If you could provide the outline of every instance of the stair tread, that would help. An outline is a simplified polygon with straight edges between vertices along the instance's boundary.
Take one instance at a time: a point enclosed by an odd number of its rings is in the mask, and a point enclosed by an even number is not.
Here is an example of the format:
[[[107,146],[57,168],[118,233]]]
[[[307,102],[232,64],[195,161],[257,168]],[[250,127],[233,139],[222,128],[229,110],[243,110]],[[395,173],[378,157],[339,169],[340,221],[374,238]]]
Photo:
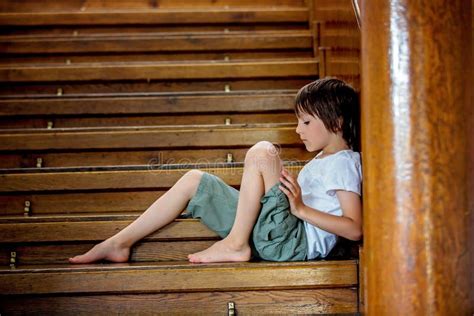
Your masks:
[[[134,80],[213,79],[257,78],[280,77],[305,77],[318,75],[318,58],[296,58],[285,60],[251,61],[224,61],[214,62],[204,61],[174,63],[147,62],[149,63],[137,62],[99,64],[90,64],[86,65],[78,64],[64,65],[60,64],[54,65],[0,66],[0,80],[8,82],[36,82],[75,81],[79,82],[99,80],[115,81],[122,80]]]
[[[100,131],[98,132],[131,131],[143,131],[141,130],[150,131],[158,130],[165,131],[199,130],[232,129],[269,129],[281,127],[291,127],[295,126],[295,123],[245,123],[241,124],[232,124],[228,125],[224,124],[210,124],[188,125],[171,125],[139,126],[117,126],[95,127],[78,127],[56,128],[31,128],[9,129],[0,129],[0,137],[3,134],[20,134],[24,133],[41,134],[51,134],[77,132],[93,132]]]
[[[133,220],[137,218],[140,214],[137,212],[116,212],[118,213],[102,214],[86,213],[64,214],[54,214],[34,215],[28,216],[16,215],[0,216],[0,224],[11,223],[39,223],[44,222],[83,221],[87,221],[91,222],[93,221],[116,220]],[[187,221],[197,221],[194,219],[176,219],[176,221],[186,220]]]
[[[75,96],[31,98],[0,98],[0,117],[12,117],[29,116],[55,118],[62,115],[69,117],[77,117],[85,115],[138,115],[153,114],[157,115],[196,114],[217,114],[224,115],[254,113],[270,113],[293,110],[293,104],[296,92],[275,91],[271,93],[238,93],[183,95],[176,94],[162,95],[142,95],[108,96]]]
[[[49,12],[46,11],[42,12],[4,12],[0,14],[0,16],[18,15],[22,16],[37,15],[42,15],[49,16],[56,15],[60,16],[65,14],[92,15],[112,15],[121,13],[124,14],[149,13],[161,13],[165,12],[174,13],[193,13],[206,12],[204,13],[216,12],[220,13],[225,12],[301,12],[307,12],[309,8],[301,6],[253,6],[251,7],[247,6],[237,7],[239,6],[215,7],[197,7],[189,6],[191,7],[173,8],[154,8],[132,9],[113,9],[107,8],[106,10],[94,9],[90,9],[85,11],[77,10],[69,10]],[[336,9],[341,10],[341,8],[330,8],[327,10],[334,10]]]
[[[309,261],[287,262],[254,261],[244,262],[208,263],[193,264],[187,261],[173,261],[151,262],[102,263],[86,264],[68,264],[64,265],[58,264],[28,265],[19,265],[14,268],[0,266],[0,274],[6,274],[46,272],[65,272],[70,271],[74,272],[95,271],[102,271],[139,270],[162,269],[171,269],[175,270],[184,269],[240,269],[263,268],[296,267],[311,267],[316,268],[330,266],[352,266],[358,263],[354,258],[353,260],[315,260]]]
[[[233,126],[229,125],[215,125],[196,127],[185,125],[181,128],[170,128],[166,126],[147,126],[143,127],[137,126],[106,127],[102,128],[93,127],[53,129],[32,129],[24,130],[20,129],[4,130],[0,132],[0,151],[37,150],[80,150],[109,149],[122,150],[126,149],[163,148],[216,148],[244,146],[249,147],[260,141],[264,140],[282,145],[302,146],[300,139],[295,132],[295,123],[281,123],[279,124],[246,124]]]
[[[52,242],[56,243],[65,242],[69,242],[99,241],[110,237],[130,224],[133,220],[132,218],[102,219],[95,220],[83,220],[57,221],[51,220],[15,223],[16,222],[8,222],[0,223],[0,239],[4,243],[29,243]],[[218,238],[218,235],[203,224],[197,220],[184,220],[178,219],[173,222],[145,237],[143,241],[198,240],[208,240]]]
[[[10,69],[25,70],[80,70],[92,68],[93,69],[106,69],[116,67],[121,67],[124,69],[132,69],[138,67],[149,67],[164,68],[173,67],[177,68],[199,66],[225,66],[229,67],[250,65],[254,66],[267,65],[294,64],[298,64],[317,63],[318,59],[314,58],[302,57],[304,58],[283,58],[263,60],[261,59],[253,59],[234,61],[236,60],[190,60],[154,61],[140,61],[118,62],[89,62],[73,63],[69,65],[61,64],[49,64],[45,65],[41,64],[0,65],[0,70],[5,71]]]
[[[164,35],[154,36],[101,37],[81,38],[72,37],[66,38],[37,39],[31,38],[6,41],[0,39],[0,50],[3,56],[14,54],[43,54],[76,53],[92,54],[103,52],[121,53],[153,52],[157,53],[168,52],[182,53],[186,52],[227,51],[225,52],[242,51],[305,49],[312,49],[312,38],[309,32],[297,34],[286,34],[278,33],[256,34],[249,32],[248,34],[196,35],[180,35],[168,36]],[[85,60],[79,63],[76,59],[73,64],[86,64]]]
[[[111,171],[77,172],[34,173],[22,173],[0,174],[0,192],[24,191],[79,190],[118,189],[125,189],[150,188],[154,189],[171,187],[179,178],[190,169],[154,170],[151,168],[147,170],[129,170]],[[222,178],[227,184],[236,186],[240,184],[243,167],[232,167],[230,168],[205,168],[201,169]],[[298,172],[303,167],[299,165],[294,166],[288,164],[287,169],[291,172]]]
[[[297,7],[267,8],[263,7],[261,8],[209,8],[163,9],[123,10],[110,10],[79,11],[20,13],[0,13],[0,24],[5,25],[74,25],[78,24],[87,25],[100,25],[153,24],[174,24],[191,23],[210,24],[215,23],[238,22],[244,23],[253,22],[303,22],[307,21],[308,15],[308,9],[304,7]]]
[[[346,260],[342,261],[320,261],[275,263],[271,262],[218,263],[208,264],[195,264],[179,262],[170,264],[165,262],[149,263],[136,263],[77,265],[62,266],[56,265],[34,266],[0,268],[0,292],[5,295],[12,294],[90,293],[112,293],[177,292],[243,290],[262,289],[300,289],[346,287],[352,287],[357,286],[357,260]]]
[[[45,34],[31,35],[33,34],[21,35],[0,35],[0,41],[4,42],[15,41],[23,42],[47,40],[57,41],[68,40],[78,41],[87,40],[120,39],[147,38],[176,38],[211,37],[230,37],[243,35],[260,37],[261,36],[288,36],[292,37],[304,35],[312,36],[311,35],[310,31],[305,29],[299,30],[268,30],[244,30],[212,31],[166,31],[168,32],[152,30],[150,32],[132,33],[96,33],[72,35],[66,34],[53,35]]]
[[[183,91],[175,92],[171,91],[155,92],[127,92],[105,93],[89,93],[77,94],[71,93],[60,96],[42,95],[0,95],[0,102],[13,101],[32,101],[37,99],[40,100],[59,100],[80,99],[103,98],[135,98],[158,97],[194,97],[205,96],[209,97],[216,96],[221,96],[230,97],[244,95],[256,96],[260,95],[265,96],[269,94],[291,94],[296,95],[298,90],[286,89],[268,89],[264,90],[242,90],[225,92],[221,90],[217,91]]]
[[[31,168],[8,168],[0,169],[0,174],[45,173],[68,172],[80,172],[103,171],[131,171],[150,170],[150,164],[146,165],[130,165],[108,166],[95,166],[73,167],[53,167]],[[199,163],[177,164],[157,164],[153,165],[153,170],[179,170],[200,169],[215,168],[213,169],[224,168],[244,167],[244,162],[234,162],[230,163],[222,162],[220,163]],[[308,161],[300,160],[296,161],[292,160],[290,161],[283,161],[285,166],[302,166]]]

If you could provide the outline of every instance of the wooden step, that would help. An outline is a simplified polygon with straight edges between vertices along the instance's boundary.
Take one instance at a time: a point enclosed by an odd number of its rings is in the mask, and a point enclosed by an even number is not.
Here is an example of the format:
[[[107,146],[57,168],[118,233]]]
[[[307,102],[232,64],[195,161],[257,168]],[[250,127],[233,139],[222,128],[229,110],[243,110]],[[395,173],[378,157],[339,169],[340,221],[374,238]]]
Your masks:
[[[284,111],[293,110],[296,90],[271,90],[267,91],[218,92],[210,93],[203,92],[173,93],[122,94],[117,96],[88,94],[76,96],[45,97],[24,99],[12,98],[0,98],[0,117],[25,116],[80,115],[122,115],[145,114],[173,114],[194,113],[198,114],[207,113],[254,113],[270,111]]]
[[[0,239],[2,243],[26,243],[59,242],[100,241],[108,238],[129,225],[138,215],[121,215],[111,214],[109,215],[74,215],[38,216],[24,217],[18,216],[0,217]],[[215,240],[218,236],[197,220],[191,219],[178,219],[166,226],[162,229],[146,237],[143,241],[173,241],[196,240]]]
[[[69,264],[68,259],[76,255],[84,253],[101,241],[86,242],[60,242],[54,241],[52,242],[34,243],[36,242],[19,244],[13,243],[6,244],[4,243],[0,244],[0,266],[9,266],[11,263],[12,253],[14,253],[16,263],[22,265],[62,264],[63,265]],[[130,262],[149,262],[172,261],[186,261],[189,254],[198,252],[207,249],[220,238],[211,238],[191,240],[178,240],[174,241],[164,240],[141,241],[135,244],[131,250]]]
[[[265,290],[279,288],[297,288],[352,287],[357,286],[357,263],[354,259],[345,261],[318,261],[289,263],[255,262],[215,264],[167,263],[163,262],[143,264],[132,263],[96,265],[44,266],[19,266],[14,269],[6,268],[0,268],[0,292],[5,295],[19,294],[104,293],[116,292],[119,283],[121,293],[158,292],[174,292],[226,290]],[[222,282],[222,280],[233,280],[230,282]]]
[[[139,215],[125,214],[92,215],[69,215],[18,217],[20,216],[0,217],[0,265],[9,266],[14,252],[15,264],[68,264],[68,258],[75,255],[86,252],[99,242],[108,238],[129,225]],[[135,262],[166,261],[187,260],[188,254],[204,250],[220,239],[218,235],[211,231],[196,219],[177,219],[172,223],[146,237],[132,247],[130,261]]]
[[[0,165],[0,169],[25,168],[41,168],[107,166],[147,165],[151,170],[163,164],[173,164],[182,163],[186,164],[205,163],[243,162],[249,147],[244,148],[229,147],[216,149],[210,148],[203,150],[198,148],[194,149],[132,150],[119,150],[73,151],[69,152],[65,151],[47,152],[36,151],[5,153],[1,154]],[[312,159],[315,155],[305,150],[303,143],[296,147],[289,145],[279,145],[277,144],[281,159],[291,161]],[[0,170],[4,172],[7,170]]]
[[[170,33],[216,32],[223,33],[247,31],[288,31],[292,30],[297,31],[303,31],[308,29],[308,21],[302,22],[291,22],[280,23],[276,22],[260,23],[230,24],[184,24],[162,25],[102,25],[94,26],[96,25],[42,26],[34,26],[0,27],[0,39],[7,39],[34,38],[57,36],[75,36],[86,35],[91,36],[98,35],[115,34],[119,31],[122,34],[129,34]]]
[[[42,55],[21,55],[17,54],[11,55],[4,55],[0,60],[0,66],[8,66],[24,64],[63,64],[90,63],[118,62],[122,63],[153,62],[188,61],[194,62],[211,61],[228,61],[232,60],[238,62],[252,60],[271,60],[313,58],[313,51],[309,49],[280,49],[278,50],[260,50],[238,51],[215,51],[185,52],[175,53],[171,52],[159,53],[129,53],[115,52],[107,54],[100,53],[90,54],[76,54],[72,53],[64,54]]]
[[[53,182],[51,187],[38,186],[36,190],[31,191],[30,180],[42,182],[41,174],[37,174],[32,178],[27,174],[16,174],[15,179],[2,178],[2,183],[16,186],[5,193],[6,187],[1,188],[4,192],[0,193],[0,215],[24,215],[28,216],[62,214],[101,214],[128,213],[132,212],[141,213],[167,190],[170,185],[174,184],[184,172],[167,173],[172,178],[167,184],[163,185],[164,178],[159,175],[160,171],[139,171],[124,173],[123,178],[119,178],[117,172],[96,172],[97,178],[92,177],[90,181],[102,184],[102,190],[91,183],[87,186],[65,191],[64,187],[69,182],[74,180],[74,174],[81,176],[80,172],[66,174],[50,173],[49,179],[54,179],[56,187]],[[239,170],[234,167],[227,176],[223,176],[232,187],[239,188],[240,183]],[[123,188],[119,185],[110,186],[114,180],[135,182],[135,187]],[[146,188],[142,188],[141,177],[152,178],[151,174],[155,174],[154,178]],[[17,183],[24,183],[20,188]],[[295,176],[298,170],[293,170]],[[113,174],[112,180],[107,180]],[[21,188],[21,192],[14,191]]]
[[[355,313],[357,309],[357,262],[353,260],[347,261],[325,261],[286,263],[253,262],[249,263],[203,264],[198,265],[178,262],[170,263],[88,265],[74,266],[28,266],[0,270],[0,291],[5,294],[1,299],[2,305],[17,311],[22,309],[20,302],[30,301],[44,311],[49,310],[82,313],[100,310],[112,303],[110,295],[114,295],[114,310],[118,311],[117,306],[128,306],[120,311],[149,311],[154,307],[154,312],[179,313],[195,313],[214,314],[227,312],[227,302],[234,301],[236,310],[241,314],[264,314],[272,312],[287,313]],[[97,299],[105,301],[100,308],[94,303]],[[67,299],[66,305],[59,304]]]
[[[115,96],[135,94],[165,93],[181,93],[185,94],[191,92],[209,93],[250,91],[267,90],[297,90],[306,84],[313,81],[318,77],[316,76],[298,77],[284,77],[262,78],[207,79],[193,80],[152,80],[104,81],[83,82],[79,81],[73,82],[20,82],[16,83],[10,82],[8,84],[0,85],[0,97],[5,98],[38,98],[47,97],[80,96],[86,95],[95,96]]]
[[[293,110],[286,113],[228,114],[199,114],[151,115],[106,116],[70,117],[59,116],[40,118],[16,118],[0,119],[0,129],[14,129],[47,128],[50,126],[56,128],[104,127],[127,126],[162,126],[185,125],[213,125],[226,124],[224,125],[236,124],[240,125],[247,124],[293,123],[296,119]]]
[[[157,94],[146,96],[142,94],[131,94],[126,97],[63,97],[28,99],[9,98],[0,99],[0,128],[45,128],[49,126],[55,128],[113,126],[137,126],[198,124],[203,125],[226,123],[230,119],[227,124],[266,123],[275,123],[294,122],[294,92],[276,91],[270,91],[262,93],[256,91],[252,93],[241,93],[235,92],[208,94],[168,94],[168,96]]]
[[[0,216],[0,266],[9,266],[13,257],[16,265],[67,264],[70,257],[87,251],[99,242],[108,238],[124,228],[141,214],[115,214],[108,214],[53,215],[35,216]],[[131,250],[130,262],[182,261],[187,259],[188,254],[204,250],[220,239],[218,235],[211,231],[199,221],[194,219],[177,219],[172,223],[146,237],[133,246]],[[337,260],[357,258],[357,244],[340,242],[327,257],[328,260]]]
[[[0,39],[0,54],[34,54],[81,53],[90,54],[94,53],[137,52],[171,52],[175,53],[191,51],[218,51],[253,50],[306,49],[312,49],[312,38],[309,31],[261,32],[238,32],[222,34],[181,34],[169,35],[165,34],[127,35],[122,34],[102,36],[78,36],[43,38],[18,39],[6,41]]]
[[[184,169],[184,165],[178,165],[176,169],[170,169],[166,166],[160,166],[152,169],[147,166],[141,166],[133,169],[127,168],[100,168],[104,171],[97,171],[99,168],[84,168],[74,171],[70,171],[66,168],[48,172],[47,170],[16,170],[17,173],[6,173],[0,174],[0,192],[20,192],[69,191],[133,189],[167,189],[174,185],[179,178],[190,170]],[[232,186],[239,186],[243,170],[242,164],[221,164],[223,167],[201,165],[190,166],[216,175],[223,179],[226,183]],[[286,168],[291,172],[297,174],[302,167],[302,163],[285,164]]]
[[[155,28],[137,29],[137,32],[132,32],[132,28],[127,32],[122,32],[122,29],[116,27],[115,32],[88,32],[82,33],[78,31],[74,33],[70,32],[63,34],[37,34],[32,30],[32,34],[8,35],[0,33],[0,40],[6,43],[20,41],[29,41],[38,42],[57,39],[61,43],[68,39],[74,40],[95,42],[101,39],[108,40],[108,39],[115,40],[119,39],[132,40],[136,37],[144,39],[183,39],[187,37],[206,38],[226,38],[234,36],[239,37],[243,35],[247,35],[259,37],[263,35],[275,36],[280,33],[284,38],[286,34],[291,37],[291,35],[300,36],[311,32],[308,28],[286,29],[280,25],[274,25],[275,29],[271,29],[270,24],[263,24],[264,27],[251,26],[225,25],[226,28],[213,26],[203,27],[197,26],[193,29],[187,31],[176,26],[176,28],[169,28],[161,27]],[[342,23],[344,25],[353,25],[352,23],[338,22],[321,22],[333,28]]]
[[[54,0],[44,0],[39,3],[34,0],[23,0],[19,2],[14,0],[3,0],[0,4],[0,12],[50,12],[73,11],[102,10],[109,9],[114,10],[121,9],[138,10],[136,9],[178,8],[187,8],[240,7],[290,7],[306,7],[305,0],[259,0],[257,3],[253,0],[178,0],[162,0],[154,2],[147,0],[121,1],[99,0],[88,0],[87,2],[76,0],[72,0],[61,2]]]
[[[18,215],[32,216],[62,214],[80,214],[87,213],[91,215],[95,214],[116,213],[141,213],[175,183],[183,175],[190,169],[171,169],[165,170],[158,167],[154,170],[144,166],[140,168],[102,168],[103,171],[99,171],[95,168],[69,168],[69,172],[62,168],[62,172],[58,172],[56,168],[51,168],[52,171],[38,170],[34,173],[30,170],[24,170],[28,173],[6,173],[0,175],[0,214],[9,216]],[[207,168],[202,165],[189,166],[188,168],[200,169],[218,176],[231,186],[239,188],[243,169],[236,164],[224,164],[227,168]],[[303,163],[291,165],[286,164],[286,168],[296,176]]]
[[[8,216],[27,214],[27,216],[63,214],[71,214],[69,215],[88,213],[92,215],[96,214],[132,212],[139,213],[143,212],[147,208],[167,190],[165,189],[149,189],[131,192],[130,190],[117,190],[110,192],[95,191],[77,192],[46,192],[36,193],[26,192],[22,193],[18,192],[4,193],[0,194],[0,214]]]
[[[176,293],[112,295],[104,295],[96,296],[92,295],[70,296],[40,296],[36,297],[22,296],[0,296],[0,304],[7,315],[26,315],[31,311],[31,305],[37,314],[62,314],[66,315],[117,314],[185,315],[225,315],[229,314],[228,303],[233,301],[236,311],[241,315],[262,315],[279,314],[294,315],[298,314],[351,315],[357,315],[357,293],[355,288],[319,289],[304,290],[276,290],[254,291],[230,291],[200,292]]]
[[[16,267],[18,265],[69,264],[68,259],[76,255],[85,253],[102,240],[96,241],[82,241],[64,242],[54,241],[50,242],[4,243],[0,244],[0,266],[10,266],[14,257]],[[186,261],[189,254],[198,252],[207,249],[220,239],[218,236],[212,237],[183,238],[180,240],[141,240],[132,246],[129,262],[149,262],[172,261]],[[347,260],[357,258],[356,254],[358,250],[356,245],[351,248],[347,245],[336,246],[325,260]]]
[[[1,130],[0,135],[0,151],[55,150],[125,149],[153,148],[155,149],[172,148],[223,147],[242,146],[249,147],[261,140],[266,140],[282,145],[297,145],[301,143],[299,137],[295,132],[295,124],[283,124],[225,125],[185,126],[118,127],[92,128],[35,129]]]
[[[200,62],[190,63],[186,62],[178,63],[146,63],[128,64],[112,63],[71,65],[33,66],[20,66],[12,68],[5,66],[0,67],[0,81],[9,82],[25,82],[38,81],[42,82],[61,81],[125,80],[192,79],[254,78],[271,77],[287,77],[316,76],[318,72],[318,64],[316,59],[304,59],[302,60],[294,60],[242,62]]]
[[[250,23],[273,22],[303,22],[308,20],[308,12],[307,8],[301,7],[286,7],[280,8],[277,7],[273,8],[206,8],[184,9],[118,10],[108,10],[65,12],[44,12],[0,13],[0,25],[11,26],[56,25],[116,25],[139,24],[163,25],[164,24],[198,24],[221,23]]]

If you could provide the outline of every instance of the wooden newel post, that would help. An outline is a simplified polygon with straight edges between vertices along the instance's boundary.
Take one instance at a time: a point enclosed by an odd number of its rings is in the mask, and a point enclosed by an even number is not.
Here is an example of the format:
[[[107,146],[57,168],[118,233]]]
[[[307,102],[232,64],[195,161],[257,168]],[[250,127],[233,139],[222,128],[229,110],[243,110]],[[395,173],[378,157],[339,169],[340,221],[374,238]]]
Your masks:
[[[471,104],[465,94],[467,88],[472,89],[472,81],[467,78],[470,54],[470,28],[471,0],[399,0],[379,1],[365,0],[361,6],[362,39],[362,142],[364,177],[364,200],[365,302],[367,315],[469,315],[469,279],[473,269],[469,265],[469,233],[474,228],[470,225],[468,205],[468,128],[472,130],[474,126],[468,126],[468,108]]]

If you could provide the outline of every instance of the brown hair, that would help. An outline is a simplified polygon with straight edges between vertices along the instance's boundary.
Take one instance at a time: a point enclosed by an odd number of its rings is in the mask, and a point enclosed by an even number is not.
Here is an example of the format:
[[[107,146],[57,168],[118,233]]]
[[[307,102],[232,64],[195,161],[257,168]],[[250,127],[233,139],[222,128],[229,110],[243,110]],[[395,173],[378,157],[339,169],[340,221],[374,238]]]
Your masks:
[[[297,94],[295,102],[295,112],[298,117],[303,112],[321,119],[326,129],[334,133],[341,131],[344,139],[350,148],[355,151],[359,151],[360,112],[359,107],[359,100],[357,92],[352,87],[341,80],[333,78],[323,78],[310,83],[301,88]]]

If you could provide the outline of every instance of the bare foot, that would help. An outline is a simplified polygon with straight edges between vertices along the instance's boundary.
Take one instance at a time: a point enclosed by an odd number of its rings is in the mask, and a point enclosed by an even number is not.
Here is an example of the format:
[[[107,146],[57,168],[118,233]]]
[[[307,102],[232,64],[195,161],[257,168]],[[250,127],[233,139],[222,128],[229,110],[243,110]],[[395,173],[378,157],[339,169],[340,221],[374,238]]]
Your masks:
[[[222,262],[234,262],[249,261],[251,257],[251,250],[248,244],[242,247],[236,247],[230,242],[225,239],[217,242],[206,250],[196,253],[188,255],[189,261],[193,263],[199,263]]]
[[[108,239],[101,243],[96,245],[90,250],[83,255],[79,255],[69,259],[69,263],[79,264],[95,262],[103,259],[108,261],[115,262],[124,262],[128,261],[130,253],[130,248],[122,246],[117,243],[114,240]]]

